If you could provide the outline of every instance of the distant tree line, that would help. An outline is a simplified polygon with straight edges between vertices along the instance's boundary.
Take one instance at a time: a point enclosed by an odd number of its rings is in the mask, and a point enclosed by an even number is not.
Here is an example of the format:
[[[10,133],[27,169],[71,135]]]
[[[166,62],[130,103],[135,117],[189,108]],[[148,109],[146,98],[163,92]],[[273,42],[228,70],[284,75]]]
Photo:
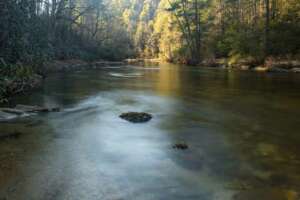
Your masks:
[[[119,60],[130,57],[159,58],[169,61],[195,64],[207,59],[212,59],[226,57],[250,57],[257,60],[262,60],[270,56],[283,57],[299,57],[300,51],[300,0],[1,0],[0,5],[0,57],[1,63],[41,63],[46,60],[57,59],[68,59],[75,58],[91,60],[96,59]]]
[[[90,59],[98,59],[100,58],[112,60],[116,60],[125,58],[132,54],[132,46],[128,35],[122,23],[106,3],[100,0],[1,0],[0,5],[0,57],[3,63],[14,63],[18,62],[25,63],[40,63],[49,59],[69,59],[73,58]]]
[[[197,63],[205,59],[211,58],[230,57],[250,57],[257,60],[262,60],[270,56],[283,57],[299,57],[300,51],[300,0],[154,0],[150,1],[144,0],[129,0],[124,3],[123,14],[125,22],[130,29],[138,54],[144,57],[159,57],[171,61],[178,62]]]

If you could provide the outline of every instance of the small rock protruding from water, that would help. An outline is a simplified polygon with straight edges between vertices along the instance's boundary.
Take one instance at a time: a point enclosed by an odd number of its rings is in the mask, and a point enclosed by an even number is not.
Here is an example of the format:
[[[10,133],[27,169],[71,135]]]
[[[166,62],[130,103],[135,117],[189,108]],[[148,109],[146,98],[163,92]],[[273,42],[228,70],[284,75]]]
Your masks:
[[[60,108],[58,107],[53,107],[55,108],[51,108],[51,112],[60,112]]]
[[[180,142],[182,143],[177,143],[172,146],[174,150],[175,149],[182,150],[186,150],[190,147],[184,142]]]
[[[130,122],[135,123],[144,123],[150,121],[152,119],[152,115],[147,113],[141,112],[127,112],[129,113],[124,113],[119,116],[121,118]]]

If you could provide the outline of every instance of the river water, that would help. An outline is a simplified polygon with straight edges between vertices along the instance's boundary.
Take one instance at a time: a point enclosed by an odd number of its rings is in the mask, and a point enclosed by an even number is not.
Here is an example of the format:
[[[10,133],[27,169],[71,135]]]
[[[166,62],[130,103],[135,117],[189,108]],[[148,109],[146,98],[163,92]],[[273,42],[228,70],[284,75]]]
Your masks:
[[[57,106],[62,108],[61,112],[28,116],[12,122],[0,124],[0,132],[18,131],[22,133],[20,137],[0,140],[0,200],[167,200],[299,200],[300,196],[300,76],[295,74],[264,74],[216,69],[188,67],[166,64],[142,66],[110,67],[100,69],[53,75],[47,78],[43,87],[29,95],[17,97],[13,102],[32,105]],[[141,111],[151,113],[154,119],[144,124],[132,124],[119,118],[120,114],[129,111]],[[188,144],[189,150],[176,150],[171,147],[180,142]]]

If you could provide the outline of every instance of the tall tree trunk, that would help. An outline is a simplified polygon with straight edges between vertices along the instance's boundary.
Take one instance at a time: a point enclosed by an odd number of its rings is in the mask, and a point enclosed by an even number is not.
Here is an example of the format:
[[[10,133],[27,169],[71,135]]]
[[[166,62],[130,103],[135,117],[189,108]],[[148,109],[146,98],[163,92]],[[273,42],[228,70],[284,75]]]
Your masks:
[[[193,59],[195,52],[195,46],[192,33],[191,26],[191,25],[188,12],[187,3],[188,3],[187,0],[181,0],[183,12],[183,16],[185,20],[183,21],[185,22],[184,25],[186,27],[187,31],[187,40],[189,41],[190,45],[190,51],[192,59]]]
[[[198,64],[201,60],[201,28],[200,21],[198,0],[194,0],[195,16],[196,31],[195,36],[195,53],[194,58],[196,63]]]
[[[270,0],[265,0],[265,56],[268,56],[270,53],[270,37],[269,39],[270,35]]]

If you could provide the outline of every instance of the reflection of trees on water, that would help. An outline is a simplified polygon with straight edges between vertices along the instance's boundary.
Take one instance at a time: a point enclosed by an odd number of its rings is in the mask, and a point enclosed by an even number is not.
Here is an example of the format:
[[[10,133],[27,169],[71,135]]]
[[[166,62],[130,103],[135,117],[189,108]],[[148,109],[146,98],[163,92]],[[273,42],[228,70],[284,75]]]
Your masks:
[[[286,84],[276,89],[286,94],[279,96],[272,85],[277,77],[267,77],[249,73],[231,72],[210,69],[195,71],[191,68],[184,70],[174,67],[173,71],[167,68],[159,71],[156,90],[160,94],[177,96],[182,102],[174,108],[174,112],[161,127],[172,132],[174,142],[183,139],[195,147],[193,152],[188,152],[188,155],[175,154],[174,161],[185,168],[201,170],[202,167],[208,167],[213,175],[228,181],[228,188],[235,190],[246,190],[264,187],[274,188],[279,187],[287,187],[294,188],[299,186],[300,181],[299,160],[299,151],[297,147],[300,139],[293,129],[296,124],[300,124],[296,112],[290,112],[299,109],[299,102],[296,103],[294,88],[286,87],[291,84]],[[281,196],[294,190],[281,190]],[[288,78],[283,81],[289,83]]]

